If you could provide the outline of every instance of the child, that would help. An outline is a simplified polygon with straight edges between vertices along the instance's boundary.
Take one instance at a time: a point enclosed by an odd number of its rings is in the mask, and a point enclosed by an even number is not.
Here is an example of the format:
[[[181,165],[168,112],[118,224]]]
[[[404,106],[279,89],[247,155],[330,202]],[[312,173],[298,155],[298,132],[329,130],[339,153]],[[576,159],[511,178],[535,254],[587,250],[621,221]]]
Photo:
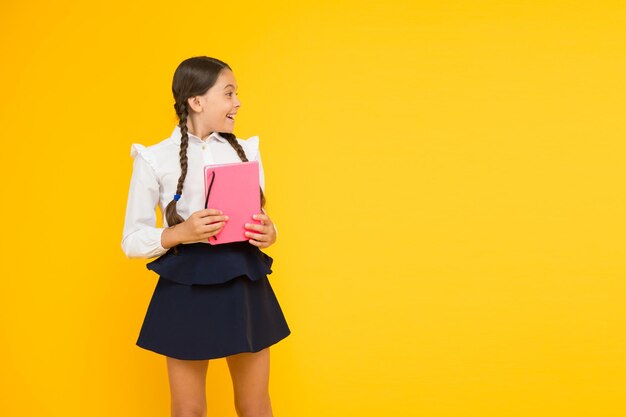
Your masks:
[[[269,369],[269,346],[285,338],[291,333],[268,279],[273,259],[261,251],[275,242],[277,231],[269,216],[265,215],[264,176],[258,146],[258,135],[242,141],[232,133],[240,103],[237,97],[237,83],[230,67],[218,59],[207,57],[193,57],[182,62],[175,71],[172,89],[179,122],[170,137],[152,146],[132,145],[131,152],[134,161],[121,247],[129,258],[158,258],[148,263],[147,268],[156,272],[159,276],[136,343],[139,347],[165,355],[172,398],[172,415],[206,415],[205,382],[209,359],[225,357],[233,380],[237,415],[272,415],[268,389]],[[261,208],[263,212],[253,216],[263,224],[249,223],[246,227],[249,240],[216,245],[208,245],[208,238],[218,233],[228,220],[228,214],[213,208],[204,209],[204,188],[203,165],[238,162],[256,159],[259,163]],[[164,227],[156,227],[156,204],[164,209]]]

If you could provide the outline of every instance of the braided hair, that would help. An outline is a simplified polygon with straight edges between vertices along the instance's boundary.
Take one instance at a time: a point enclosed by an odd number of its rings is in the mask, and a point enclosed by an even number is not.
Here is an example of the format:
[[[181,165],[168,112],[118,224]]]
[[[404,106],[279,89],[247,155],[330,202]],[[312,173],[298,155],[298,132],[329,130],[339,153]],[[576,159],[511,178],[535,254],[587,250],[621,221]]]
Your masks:
[[[188,136],[187,119],[189,115],[188,98],[206,93],[215,83],[221,70],[225,68],[231,70],[228,64],[218,59],[204,56],[187,58],[178,67],[175,72],[172,86],[172,90],[175,101],[174,106],[179,121],[178,125],[181,133],[181,141],[179,155],[180,159],[181,173],[177,183],[176,196],[166,207],[165,214],[168,225],[173,226],[185,221],[177,212],[177,202],[182,196],[184,182],[187,174],[188,164],[187,152],[189,140]],[[235,134],[218,132],[235,150],[242,161],[247,162],[248,160],[242,147],[237,140]],[[265,207],[265,196],[260,188],[261,208]]]

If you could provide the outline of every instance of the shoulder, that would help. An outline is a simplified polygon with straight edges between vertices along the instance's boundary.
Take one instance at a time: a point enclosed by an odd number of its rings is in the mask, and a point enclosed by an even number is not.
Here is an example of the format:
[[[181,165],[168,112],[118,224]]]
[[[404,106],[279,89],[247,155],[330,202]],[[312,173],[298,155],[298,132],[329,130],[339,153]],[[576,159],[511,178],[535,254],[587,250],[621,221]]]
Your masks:
[[[238,143],[242,146],[247,157],[250,161],[258,159],[259,149],[259,136],[255,135],[248,138],[247,139],[237,138]]]
[[[135,143],[131,144],[130,155],[135,160],[139,158],[148,163],[156,172],[158,167],[164,159],[172,155],[172,148],[178,148],[178,146],[172,138],[169,137],[155,144],[146,146],[139,143]],[[173,154],[177,155],[177,151]]]

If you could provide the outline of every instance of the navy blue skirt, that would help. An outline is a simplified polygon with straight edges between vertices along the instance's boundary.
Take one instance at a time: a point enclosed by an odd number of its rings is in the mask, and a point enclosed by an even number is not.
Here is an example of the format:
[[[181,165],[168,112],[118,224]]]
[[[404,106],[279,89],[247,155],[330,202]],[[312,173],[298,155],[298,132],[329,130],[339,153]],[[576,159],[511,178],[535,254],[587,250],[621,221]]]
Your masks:
[[[285,338],[291,333],[281,308],[267,277],[271,272],[272,258],[246,241],[215,245],[204,243],[183,244],[178,246],[178,254],[172,249],[146,266],[160,275],[148,307],[136,344],[140,347],[164,355],[179,359],[200,360],[219,358],[243,352],[257,352]]]

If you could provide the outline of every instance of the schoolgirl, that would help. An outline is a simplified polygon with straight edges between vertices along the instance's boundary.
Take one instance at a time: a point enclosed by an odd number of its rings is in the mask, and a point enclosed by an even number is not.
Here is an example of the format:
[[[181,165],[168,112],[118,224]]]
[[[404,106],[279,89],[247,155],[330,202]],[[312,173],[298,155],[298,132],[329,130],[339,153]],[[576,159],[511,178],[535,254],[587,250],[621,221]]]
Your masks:
[[[158,258],[147,263],[147,268],[157,273],[159,277],[143,321],[136,344],[140,347],[163,355],[166,359],[171,395],[171,412],[173,416],[205,416],[207,411],[205,387],[209,359],[226,358],[233,383],[236,411],[239,416],[272,416],[269,394],[269,347],[288,336],[291,332],[268,279],[274,260],[260,250],[276,242],[277,229],[265,211],[264,176],[257,135],[243,141],[233,134],[235,119],[241,104],[237,96],[237,83],[231,68],[219,59],[202,56],[184,60],[176,69],[173,79],[174,107],[179,121],[170,137],[152,146],[131,145],[131,155],[134,159],[122,240],[122,249],[128,258]],[[228,221],[228,214],[214,208],[204,208],[203,166],[207,165],[252,160],[259,161],[261,212],[253,217],[262,224],[251,222],[246,226],[248,240],[217,245],[208,245],[208,239],[219,232]],[[163,227],[157,227],[155,210],[157,203],[164,213]]]

